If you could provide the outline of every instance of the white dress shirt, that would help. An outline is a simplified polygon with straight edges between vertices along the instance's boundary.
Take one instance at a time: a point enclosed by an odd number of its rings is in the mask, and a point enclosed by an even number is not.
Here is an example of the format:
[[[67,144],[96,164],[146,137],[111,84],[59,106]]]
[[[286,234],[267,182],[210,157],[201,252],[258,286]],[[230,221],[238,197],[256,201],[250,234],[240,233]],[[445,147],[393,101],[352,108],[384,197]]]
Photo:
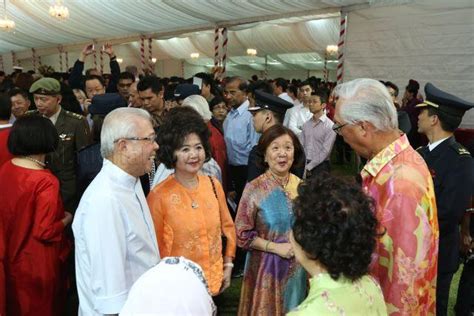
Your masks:
[[[448,139],[449,138],[451,138],[449,137],[451,136],[447,137],[439,140],[431,144],[430,142],[429,146],[429,150],[432,151],[440,144],[444,141]]]
[[[285,116],[283,124],[286,127],[290,129],[298,136],[302,132],[302,128],[305,123],[313,116],[309,109],[302,104],[300,104],[293,107],[287,110]]]
[[[118,314],[126,301],[130,289],[135,281],[144,273],[159,262],[159,251],[153,223],[147,203],[139,179],[130,175],[105,158],[102,169],[86,190],[77,209],[72,226],[75,239],[75,251],[76,275],[79,298],[79,315],[87,315]]]
[[[280,94],[279,93],[278,97],[284,100],[293,104],[294,104],[294,102],[292,98],[285,92],[284,92]]]

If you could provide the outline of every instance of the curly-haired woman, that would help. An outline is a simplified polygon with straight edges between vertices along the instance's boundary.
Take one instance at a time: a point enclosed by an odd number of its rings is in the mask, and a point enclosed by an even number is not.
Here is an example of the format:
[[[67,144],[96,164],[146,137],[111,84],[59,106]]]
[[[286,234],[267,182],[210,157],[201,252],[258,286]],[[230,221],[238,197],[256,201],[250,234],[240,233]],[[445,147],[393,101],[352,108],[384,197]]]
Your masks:
[[[372,200],[364,194],[357,185],[334,177],[317,177],[308,180],[298,187],[298,197],[294,203],[295,219],[290,240],[294,250],[296,258],[311,276],[309,295],[301,305],[294,311],[288,314],[292,316],[319,315],[388,315],[381,289],[377,282],[367,273],[376,241],[376,220],[373,214],[373,207]]]
[[[209,130],[202,118],[196,111],[189,107],[171,108],[160,128],[157,136],[159,145],[158,158],[167,168],[174,168],[175,172],[153,189],[148,196],[148,202],[154,222],[161,257],[174,256],[182,256],[197,263],[202,267],[212,295],[217,295],[230,285],[233,257],[235,256],[236,244],[235,228],[226,204],[226,199],[221,184],[215,178],[199,174],[204,162],[209,160],[211,156],[209,141]],[[222,253],[222,234],[227,240],[224,259]]]
[[[297,196],[297,188],[301,180],[296,176],[290,173],[290,169],[294,164],[301,164],[303,150],[294,132],[278,124],[271,127],[263,133],[257,146],[257,155],[256,164],[266,169],[265,173],[248,183],[243,193],[239,206],[236,219],[236,225],[238,245],[248,250],[246,261],[238,315],[283,315],[300,304],[306,295],[306,274],[301,265],[296,262],[291,244],[289,242],[289,236],[293,219],[292,200]]]

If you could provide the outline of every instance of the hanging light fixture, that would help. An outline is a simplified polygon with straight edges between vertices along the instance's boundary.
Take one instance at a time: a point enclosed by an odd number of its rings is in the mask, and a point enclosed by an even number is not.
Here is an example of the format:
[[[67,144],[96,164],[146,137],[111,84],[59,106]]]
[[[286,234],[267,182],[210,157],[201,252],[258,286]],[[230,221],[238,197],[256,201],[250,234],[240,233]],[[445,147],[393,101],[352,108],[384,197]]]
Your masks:
[[[50,6],[49,11],[49,13],[52,17],[57,18],[57,19],[62,21],[68,19],[69,17],[69,11],[67,7],[61,4],[61,0],[57,0],[53,6]]]
[[[200,54],[199,56],[199,53],[195,52],[196,53],[191,53],[190,56],[192,59],[196,59],[199,58]]]
[[[0,19],[0,29],[3,31],[12,31],[14,28],[15,30],[15,22],[7,17],[6,2],[6,0],[3,0],[4,18],[2,19]]]
[[[252,56],[256,56],[257,54],[257,50],[253,48],[248,48],[246,52],[247,52],[247,55]]]
[[[154,56],[151,60],[154,65],[157,61],[157,58],[154,58]]]

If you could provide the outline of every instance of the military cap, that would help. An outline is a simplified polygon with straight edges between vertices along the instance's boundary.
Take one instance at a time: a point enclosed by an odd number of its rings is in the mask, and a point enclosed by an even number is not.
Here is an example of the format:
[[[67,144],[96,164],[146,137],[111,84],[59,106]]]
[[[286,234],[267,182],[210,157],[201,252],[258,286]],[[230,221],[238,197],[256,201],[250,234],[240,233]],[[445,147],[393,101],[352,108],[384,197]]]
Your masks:
[[[457,117],[462,118],[462,117],[466,111],[474,107],[474,103],[463,100],[460,98],[436,88],[432,83],[426,83],[425,88],[426,100],[415,107],[419,108],[426,107],[431,107],[436,109],[441,112]]]
[[[34,94],[53,95],[57,95],[61,93],[61,87],[59,81],[53,78],[41,78],[33,83],[29,90],[29,92]]]
[[[96,95],[92,98],[91,103],[88,109],[89,113],[93,115],[95,114],[106,115],[110,112],[120,107],[127,107],[127,103],[124,98],[117,93],[104,93],[106,94]]]
[[[285,114],[286,110],[292,107],[293,104],[283,99],[272,94],[270,94],[260,90],[255,90],[255,106],[247,108],[250,111],[257,111],[267,109],[277,113]]]
[[[198,86],[194,84],[189,84],[187,83],[183,84],[178,84],[174,92],[174,94],[175,98],[179,100],[183,100],[189,96],[194,95],[200,95],[201,92]]]

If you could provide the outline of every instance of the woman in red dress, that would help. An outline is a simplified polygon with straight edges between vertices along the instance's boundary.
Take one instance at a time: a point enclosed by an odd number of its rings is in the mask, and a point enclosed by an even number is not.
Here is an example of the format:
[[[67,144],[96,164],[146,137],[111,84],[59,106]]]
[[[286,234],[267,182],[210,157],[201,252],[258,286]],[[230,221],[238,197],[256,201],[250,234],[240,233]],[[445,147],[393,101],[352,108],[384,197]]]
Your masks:
[[[65,279],[64,263],[69,251],[69,246],[63,230],[72,220],[72,215],[64,211],[59,191],[59,181],[50,171],[45,169],[45,155],[57,148],[59,139],[56,129],[49,119],[38,116],[26,116],[18,118],[13,126],[8,141],[8,148],[15,157],[3,164],[0,170],[0,182],[2,186],[0,199],[0,315],[61,315],[65,294]]]

